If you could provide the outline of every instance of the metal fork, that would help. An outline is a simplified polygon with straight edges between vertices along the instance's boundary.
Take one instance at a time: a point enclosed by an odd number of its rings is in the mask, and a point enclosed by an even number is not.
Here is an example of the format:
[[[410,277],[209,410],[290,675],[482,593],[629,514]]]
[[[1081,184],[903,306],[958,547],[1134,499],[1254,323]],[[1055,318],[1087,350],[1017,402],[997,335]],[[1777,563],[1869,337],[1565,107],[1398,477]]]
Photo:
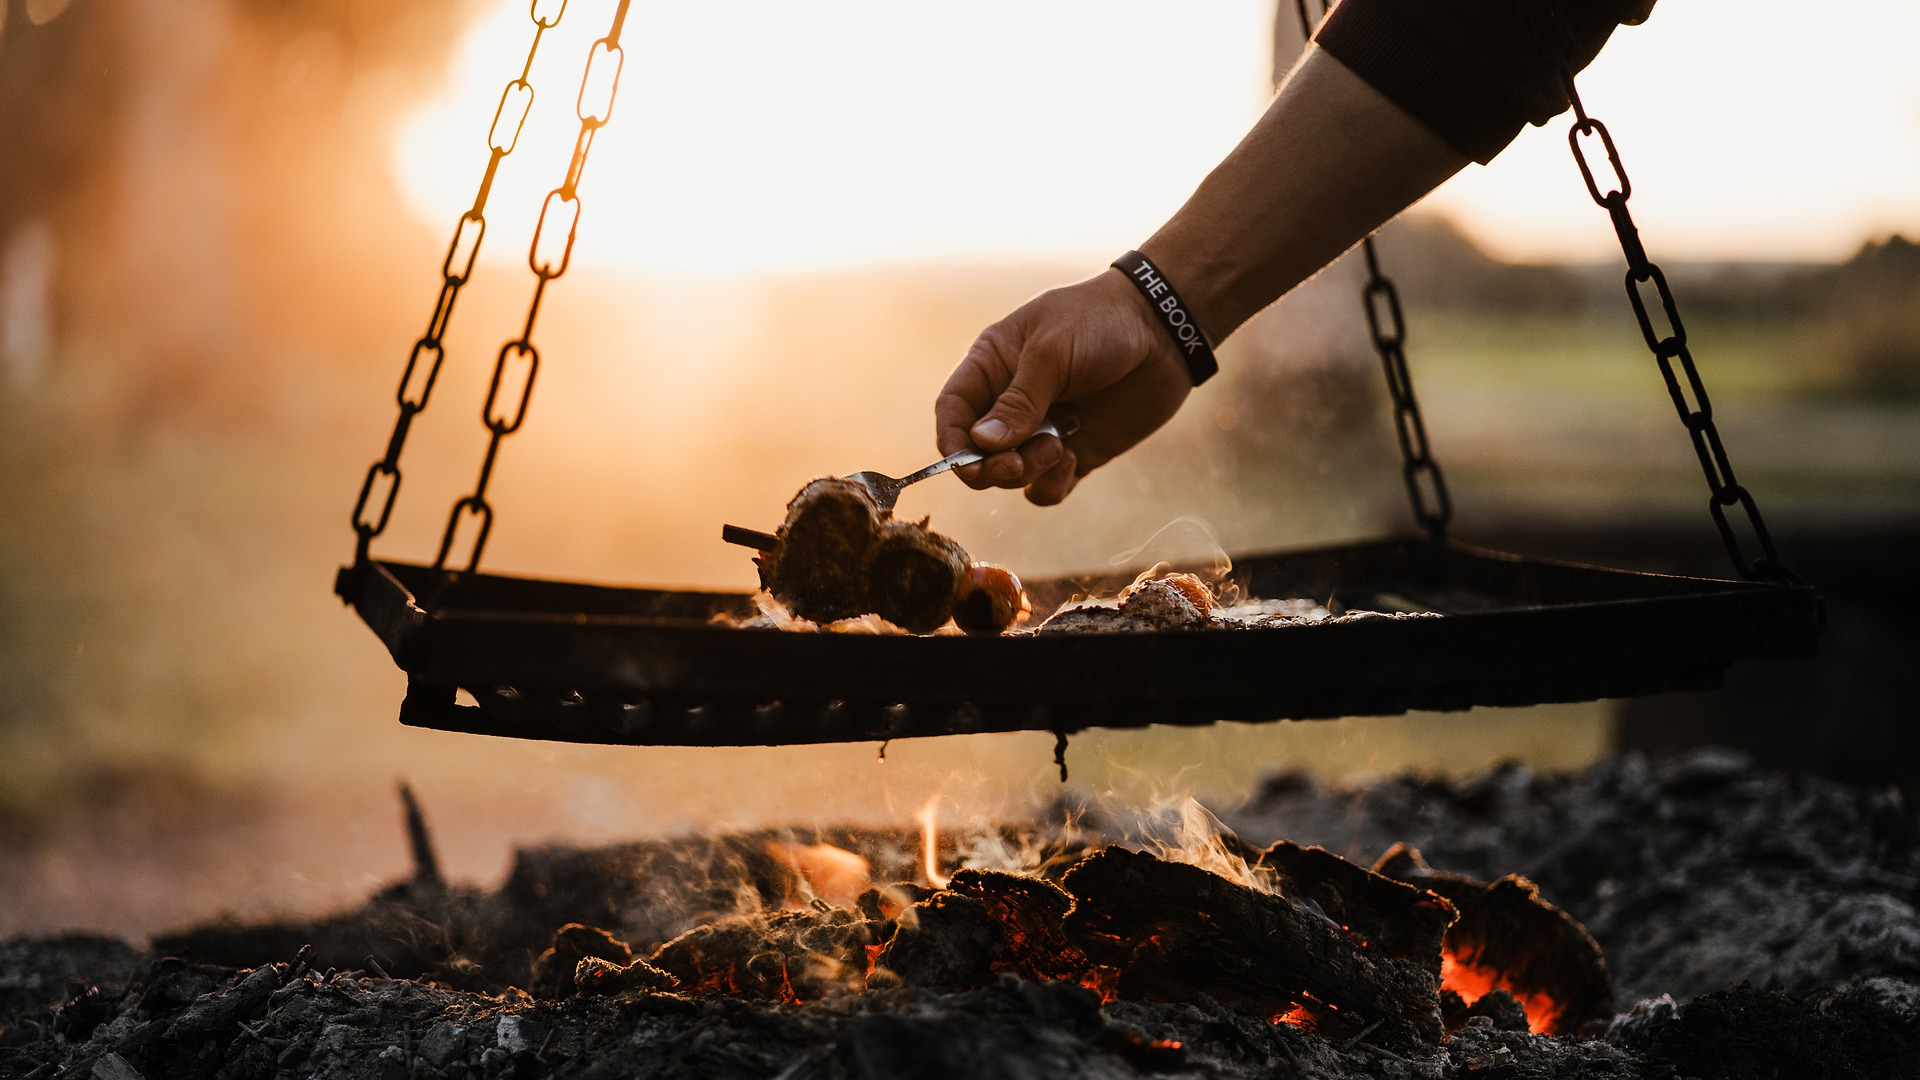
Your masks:
[[[914,483],[954,469],[979,462],[991,455],[987,452],[970,447],[954,453],[916,472],[897,478],[873,471],[862,471],[850,474],[846,478],[866,485],[882,514],[891,513],[903,488]],[[1063,440],[1079,431],[1078,417],[1063,410],[1052,415],[1037,428],[1029,439],[1043,435],[1052,435]]]

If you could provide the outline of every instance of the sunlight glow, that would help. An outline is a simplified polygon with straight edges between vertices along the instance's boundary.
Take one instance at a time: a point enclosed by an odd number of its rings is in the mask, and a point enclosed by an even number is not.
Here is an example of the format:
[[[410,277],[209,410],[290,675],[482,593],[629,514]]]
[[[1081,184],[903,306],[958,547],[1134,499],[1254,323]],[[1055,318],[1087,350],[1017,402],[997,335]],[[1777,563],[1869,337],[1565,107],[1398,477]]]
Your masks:
[[[964,10],[872,0],[821,0],[803,5],[756,0],[726,0],[698,5],[634,4],[624,33],[625,65],[611,123],[596,137],[582,190],[581,262],[674,271],[801,270],[907,262],[1038,259],[1126,250],[1154,229],[1255,119],[1266,101],[1270,7],[1264,0],[1217,0],[1171,18],[1165,5],[1135,0],[985,0]],[[486,159],[485,135],[504,84],[517,72],[532,31],[523,0],[506,0],[479,20],[459,49],[443,92],[407,118],[396,140],[396,168],[406,198],[419,215],[448,229],[469,203]],[[560,180],[577,127],[575,100],[589,47],[610,21],[611,0],[576,0],[542,46],[531,76],[536,98],[519,146],[503,167],[490,204],[486,259],[522,258],[542,197]]]
[[[1655,259],[1841,259],[1869,237],[1901,230],[1920,236],[1920,64],[1913,61],[1912,42],[1920,38],[1920,4],[1910,0],[1837,0],[1816,10],[1785,0],[1664,0],[1643,26],[1621,28],[1578,83],[1587,110],[1610,127],[1632,182],[1634,215]],[[1545,261],[1614,258],[1618,253],[1606,213],[1591,203],[1567,147],[1568,120],[1564,117],[1524,132],[1490,167],[1469,169],[1434,195],[1427,205],[1454,216],[1494,252],[1510,258]]]
[[[669,6],[637,2],[628,18],[619,99],[586,168],[578,259],[586,265],[667,272],[812,271],[864,265],[1099,259],[1135,245],[1163,221],[1254,120],[1266,101],[1272,0],[1220,0],[1178,9],[1142,0],[989,0],[956,9],[873,0],[729,0]],[[1871,234],[1920,230],[1920,68],[1904,52],[1920,34],[1920,6],[1909,0],[1840,0],[1815,16],[1782,0],[1667,0],[1644,27],[1623,28],[1581,83],[1591,111],[1612,127],[1634,182],[1634,211],[1657,256],[1680,258],[1840,258]],[[408,203],[422,219],[450,232],[485,167],[487,133],[504,85],[518,70],[531,34],[525,0],[500,0],[465,35],[441,92],[408,115],[395,138],[394,169]],[[1530,259],[1606,259],[1613,247],[1605,215],[1589,203],[1566,150],[1564,118],[1528,132],[1489,168],[1471,168],[1429,200],[1502,256]],[[575,0],[543,44],[531,76],[536,98],[517,152],[504,165],[489,208],[485,261],[523,260],[543,197],[560,182],[578,124],[573,110],[591,45],[609,23],[613,0]]]

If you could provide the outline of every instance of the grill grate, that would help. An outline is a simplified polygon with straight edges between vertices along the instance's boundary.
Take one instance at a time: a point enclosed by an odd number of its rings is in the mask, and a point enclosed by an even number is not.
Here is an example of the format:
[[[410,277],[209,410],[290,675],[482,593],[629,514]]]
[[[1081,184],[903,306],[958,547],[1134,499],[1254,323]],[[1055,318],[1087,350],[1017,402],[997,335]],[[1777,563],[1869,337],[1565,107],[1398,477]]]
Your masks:
[[[1446,618],[1360,621],[1253,629],[996,637],[912,637],[744,630],[712,620],[753,613],[748,594],[624,588],[435,569],[381,560],[341,571],[337,589],[379,636],[410,680],[400,720],[414,726],[522,738],[635,745],[781,745],[1024,730],[1070,733],[1088,728],[1316,718],[1546,703],[1714,688],[1729,664],[1744,659],[1813,655],[1822,624],[1822,603],[1810,587],[1652,575],[1531,559],[1427,540],[1393,540],[1242,559],[1234,575],[1247,596],[1327,598],[1350,609],[1438,611]],[[1046,611],[1075,592],[1111,593],[1132,579],[1131,572],[1031,584],[1036,611]],[[479,704],[456,704],[461,689]]]

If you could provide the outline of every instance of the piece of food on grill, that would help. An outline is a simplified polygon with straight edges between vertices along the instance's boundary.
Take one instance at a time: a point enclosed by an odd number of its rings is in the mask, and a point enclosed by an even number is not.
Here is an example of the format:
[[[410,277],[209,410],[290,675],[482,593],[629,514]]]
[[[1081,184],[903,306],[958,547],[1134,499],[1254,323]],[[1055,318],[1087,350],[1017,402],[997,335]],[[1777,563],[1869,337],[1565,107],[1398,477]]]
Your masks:
[[[1177,573],[1135,582],[1119,593],[1117,606],[1093,605],[1069,608],[1056,613],[1038,629],[1043,633],[1178,630],[1207,628],[1221,625],[1212,593],[1203,581],[1191,574]]]
[[[872,614],[912,633],[929,633],[945,625],[965,598],[970,611],[984,600],[984,609],[967,620],[970,632],[997,632],[1026,613],[1025,596],[1014,576],[996,567],[975,582],[968,553],[952,539],[929,529],[925,520],[917,523],[897,521],[879,510],[866,486],[848,478],[826,477],[808,482],[788,504],[786,519],[775,534],[776,544],[758,560],[762,587],[793,616],[823,625]]]
[[[1120,611],[1144,621],[1159,629],[1186,629],[1216,624],[1214,596],[1204,582],[1192,574],[1177,573],[1134,583],[1120,594]]]
[[[786,518],[776,533],[779,544],[759,560],[762,585],[796,615],[823,624],[873,611],[868,592],[868,560],[882,530],[882,517],[868,489],[861,483],[843,478],[825,477],[808,482],[788,504]]]
[[[953,612],[956,593],[969,568],[968,554],[953,540],[926,528],[925,524],[890,521],[882,525],[878,539],[872,544],[865,566],[869,611],[912,633],[928,633],[946,624]]]
[[[994,564],[981,562],[973,564],[960,582],[953,606],[953,619],[960,628],[970,634],[990,635],[1000,633],[1026,620],[1031,611],[1031,604],[1017,576],[1007,569]]]
[[[1057,612],[1040,625],[1036,632],[1043,634],[1076,633],[1100,633],[1120,631],[1144,631],[1158,628],[1143,620],[1127,614],[1116,607],[1101,605],[1087,605],[1067,608]]]

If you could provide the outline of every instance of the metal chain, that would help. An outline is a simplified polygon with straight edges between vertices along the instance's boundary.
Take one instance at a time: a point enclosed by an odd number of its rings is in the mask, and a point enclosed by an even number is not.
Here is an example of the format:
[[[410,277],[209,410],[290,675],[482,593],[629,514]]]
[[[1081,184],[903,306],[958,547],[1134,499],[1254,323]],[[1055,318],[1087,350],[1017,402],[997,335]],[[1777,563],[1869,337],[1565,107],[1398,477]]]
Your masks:
[[[1374,348],[1382,363],[1393,407],[1396,432],[1403,457],[1403,476],[1415,518],[1435,541],[1445,536],[1452,514],[1451,499],[1441,471],[1431,455],[1422,417],[1415,395],[1404,351],[1404,324],[1399,296],[1393,282],[1382,274],[1372,237],[1361,244],[1369,277],[1362,294]],[[1380,309],[1383,302],[1386,314],[1384,324]]]
[[[1440,468],[1432,458],[1422,416],[1415,394],[1404,351],[1405,329],[1402,308],[1395,283],[1383,273],[1373,238],[1369,235],[1361,244],[1368,277],[1361,294],[1373,347],[1382,364],[1394,412],[1395,429],[1403,459],[1403,477],[1415,519],[1433,540],[1444,538],[1452,516],[1451,499]],[[1317,0],[1319,20],[1309,16],[1309,0],[1294,0],[1304,40],[1311,40],[1314,26],[1327,15],[1329,0]]]
[[[575,107],[580,126],[563,182],[546,196],[529,250],[529,265],[537,280],[520,337],[506,342],[497,355],[481,418],[490,435],[473,492],[455,501],[433,567],[443,569],[465,515],[475,515],[479,522],[465,570],[476,571],[493,523],[493,510],[485,496],[502,441],[523,425],[541,360],[531,338],[547,285],[567,272],[577,232],[581,206],[577,191],[596,132],[608,122],[625,57],[619,39],[631,0],[619,0],[609,31],[591,46]],[[508,368],[524,362],[525,371],[515,394],[508,378]],[[565,217],[565,244],[551,239],[550,227]]]
[[[1576,90],[1571,65],[1573,34],[1558,0],[1546,0],[1554,21],[1551,54],[1575,118],[1568,135],[1570,149],[1593,201],[1607,211],[1627,263],[1624,284],[1639,328],[1659,367],[1674,406],[1689,435],[1710,490],[1709,511],[1735,568],[1747,579],[1799,585],[1801,579],[1780,562],[1771,537],[1752,494],[1738,482],[1713,418],[1711,403],[1688,346],[1686,331],[1664,273],[1648,256],[1628,208],[1632,188],[1609,130],[1602,122],[1588,115]],[[1750,561],[1726,511],[1735,505],[1741,508],[1761,551]],[[1602,191],[1585,148],[1597,136],[1613,175],[1607,191]],[[1658,330],[1641,286],[1651,283],[1657,295],[1667,331]],[[1539,43],[1539,27],[1531,30]]]
[[[490,157],[472,205],[459,218],[442,267],[443,282],[426,330],[412,347],[397,392],[399,412],[384,455],[369,468],[354,507],[352,521],[356,537],[354,566],[367,563],[372,541],[384,532],[390,521],[402,479],[399,461],[414,418],[426,408],[444,360],[444,342],[460,290],[471,276],[486,229],[485,210],[501,160],[513,152],[534,98],[529,75],[543,35],[561,21],[568,0],[532,0],[529,15],[535,29],[520,75],[506,84],[488,134]],[[369,521],[367,510],[378,501],[379,515]],[[374,493],[384,480],[387,490],[376,501]]]

